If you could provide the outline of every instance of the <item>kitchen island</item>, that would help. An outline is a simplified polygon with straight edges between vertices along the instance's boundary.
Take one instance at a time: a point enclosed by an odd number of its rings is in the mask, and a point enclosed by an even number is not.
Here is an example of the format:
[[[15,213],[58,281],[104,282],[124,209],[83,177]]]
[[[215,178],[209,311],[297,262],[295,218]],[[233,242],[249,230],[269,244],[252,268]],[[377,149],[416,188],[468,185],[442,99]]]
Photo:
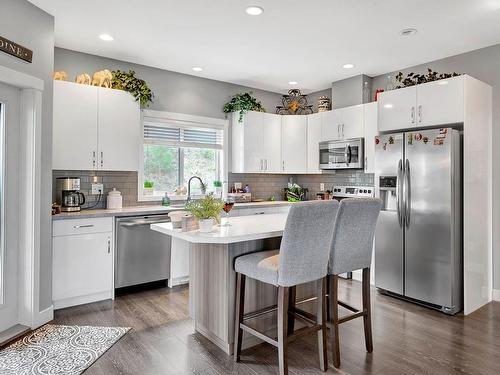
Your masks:
[[[201,233],[197,230],[185,232],[173,228],[171,223],[151,224],[151,229],[173,237],[189,242],[190,262],[189,306],[190,316],[195,322],[195,329],[222,349],[228,354],[232,354],[233,346],[235,311],[235,292],[236,274],[233,268],[235,258],[241,255],[262,250],[278,249],[286,222],[287,214],[271,214],[265,215],[235,217],[230,219],[231,227],[215,227],[211,233]],[[245,313],[261,310],[275,305],[277,300],[277,288],[248,278],[245,299]],[[275,314],[265,314],[249,321],[254,327],[273,336],[276,325]],[[315,295],[315,285],[306,284],[297,288],[297,301]],[[260,342],[256,338],[244,336],[243,347],[252,346]]]

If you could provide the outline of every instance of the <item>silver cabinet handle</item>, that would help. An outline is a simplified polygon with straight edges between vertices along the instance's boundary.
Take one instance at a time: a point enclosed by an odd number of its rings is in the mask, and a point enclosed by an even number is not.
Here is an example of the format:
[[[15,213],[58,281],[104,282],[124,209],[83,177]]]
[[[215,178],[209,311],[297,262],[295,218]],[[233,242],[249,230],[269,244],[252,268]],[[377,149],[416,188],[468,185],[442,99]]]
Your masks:
[[[365,167],[364,165],[365,172],[368,168],[367,157],[365,157]]]
[[[111,241],[109,237],[108,236],[107,243],[107,250],[108,254],[110,253],[111,249]]]
[[[254,215],[262,215],[266,213],[264,212],[256,212],[258,213],[254,213]]]
[[[285,163],[286,162],[282,161],[282,170],[285,171]]]
[[[262,171],[263,169],[263,159],[260,159],[260,169],[258,170]]]
[[[405,212],[406,226],[408,229],[410,225],[411,207],[411,190],[410,169],[410,164],[408,159],[406,159],[405,168],[405,201]]]
[[[411,124],[415,124],[415,108],[413,105],[411,108]]]
[[[337,133],[337,138],[341,139],[339,138],[341,138],[340,126],[342,125],[338,124]]]
[[[92,224],[88,224],[86,225],[77,225],[73,226],[74,229],[89,228],[91,228],[95,226]]]
[[[96,166],[96,151],[93,151],[92,154],[92,162],[94,169]]]
[[[342,124],[342,138],[343,140],[345,136],[344,129],[344,125],[346,124]]]
[[[422,123],[422,105],[419,105],[418,108],[418,122],[421,123]]]
[[[264,159],[265,165],[265,170],[267,171],[268,170],[268,166],[267,159]]]
[[[101,151],[100,154],[100,164],[102,168],[103,166],[103,151]]]

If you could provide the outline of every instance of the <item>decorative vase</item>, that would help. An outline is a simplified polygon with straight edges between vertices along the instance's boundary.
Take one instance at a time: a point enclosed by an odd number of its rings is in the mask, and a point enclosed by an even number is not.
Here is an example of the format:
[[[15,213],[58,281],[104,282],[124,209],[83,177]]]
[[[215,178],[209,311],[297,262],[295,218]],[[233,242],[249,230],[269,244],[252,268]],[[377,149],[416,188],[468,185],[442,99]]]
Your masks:
[[[213,218],[208,218],[210,219],[200,219],[199,222],[199,231],[203,233],[207,233],[211,232],[213,228],[214,222]]]

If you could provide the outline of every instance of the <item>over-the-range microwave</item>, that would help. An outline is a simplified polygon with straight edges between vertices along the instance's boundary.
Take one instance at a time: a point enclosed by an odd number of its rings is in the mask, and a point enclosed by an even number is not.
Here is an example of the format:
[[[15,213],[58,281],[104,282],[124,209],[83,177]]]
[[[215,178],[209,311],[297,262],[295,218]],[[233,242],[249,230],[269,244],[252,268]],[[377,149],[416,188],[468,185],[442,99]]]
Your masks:
[[[364,138],[357,138],[355,139],[328,141],[319,142],[319,168],[323,170],[342,169],[360,169],[364,168]]]

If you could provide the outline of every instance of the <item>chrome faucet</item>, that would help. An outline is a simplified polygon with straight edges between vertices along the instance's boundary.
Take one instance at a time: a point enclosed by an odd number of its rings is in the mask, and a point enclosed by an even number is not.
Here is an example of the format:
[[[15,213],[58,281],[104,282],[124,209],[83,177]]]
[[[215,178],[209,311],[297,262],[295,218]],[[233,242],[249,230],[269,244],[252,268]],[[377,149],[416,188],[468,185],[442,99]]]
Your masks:
[[[190,202],[191,200],[191,182],[194,178],[195,179],[199,180],[201,186],[202,194],[204,194],[206,190],[206,187],[200,177],[196,176],[192,176],[188,181],[188,191],[187,202]]]

